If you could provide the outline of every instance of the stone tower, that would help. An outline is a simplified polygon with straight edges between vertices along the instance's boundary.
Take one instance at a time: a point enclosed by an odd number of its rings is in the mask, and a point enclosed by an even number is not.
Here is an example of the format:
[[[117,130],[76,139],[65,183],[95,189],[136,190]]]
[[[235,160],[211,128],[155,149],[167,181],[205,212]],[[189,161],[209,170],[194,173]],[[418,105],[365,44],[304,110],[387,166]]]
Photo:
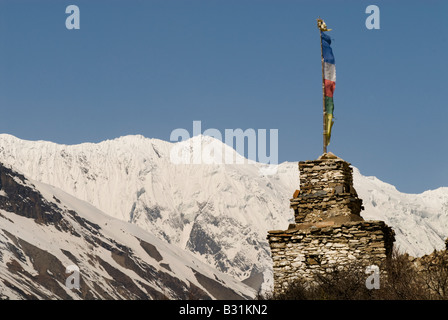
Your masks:
[[[394,239],[394,231],[382,221],[366,221],[361,217],[362,201],[358,196],[353,186],[353,180],[352,169],[349,163],[337,157],[331,153],[326,153],[316,160],[299,162],[300,180],[300,189],[295,192],[293,197],[290,201],[290,205],[294,212],[295,223],[290,225],[287,230],[277,230],[269,231],[267,238],[269,242],[273,261],[274,281],[274,292],[283,292],[290,282],[301,278],[307,281],[312,280],[316,272],[326,272],[332,268],[342,266],[352,261],[358,261],[365,265],[380,264],[392,253]]]
[[[362,209],[362,200],[358,198],[357,194],[353,186],[352,169],[349,163],[337,157],[330,153],[322,155],[318,160],[299,162],[300,180],[300,189],[291,200],[291,206],[294,210],[296,223],[312,223],[330,220],[346,221],[353,220],[357,221],[362,220],[360,213]]]

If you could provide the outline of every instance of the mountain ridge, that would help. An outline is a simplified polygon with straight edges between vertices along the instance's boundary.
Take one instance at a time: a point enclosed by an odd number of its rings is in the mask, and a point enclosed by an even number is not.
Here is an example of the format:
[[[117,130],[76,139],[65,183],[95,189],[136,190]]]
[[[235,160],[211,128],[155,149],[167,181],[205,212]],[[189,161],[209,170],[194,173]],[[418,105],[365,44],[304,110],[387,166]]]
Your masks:
[[[203,263],[187,252],[164,242],[135,225],[124,222],[105,214],[96,208],[52,186],[36,181],[30,180],[10,168],[0,165],[0,219],[0,299],[219,299],[246,299],[254,297],[255,291],[227,275],[222,274]],[[69,275],[69,267],[76,267],[80,275],[77,289],[69,288],[66,281]]]
[[[232,157],[241,157],[233,149],[212,137],[197,136],[183,142],[172,143],[161,140],[129,135],[101,142],[72,145],[62,145],[40,141],[36,142],[0,135],[0,160],[11,165],[33,179],[53,185],[76,197],[89,203],[116,218],[136,224],[167,242],[191,252],[202,261],[221,271],[229,274],[240,280],[263,277],[262,285],[266,290],[271,284],[272,273],[269,249],[266,240],[266,231],[276,229],[284,229],[294,218],[288,202],[295,190],[300,188],[297,162],[284,162],[275,167],[275,174],[262,174],[263,164],[247,161],[243,164],[193,164],[173,164],[170,160],[172,146],[178,146],[184,151],[187,158],[194,160],[193,144],[199,142],[201,147],[213,144],[222,150],[222,154],[233,152]],[[358,169],[354,166],[354,183],[359,195],[364,201],[365,210],[360,214],[366,219],[383,220],[397,231],[397,246],[413,255],[422,255],[443,246],[448,228],[448,189],[438,189],[415,195],[402,194],[393,186],[373,177],[364,177]]]

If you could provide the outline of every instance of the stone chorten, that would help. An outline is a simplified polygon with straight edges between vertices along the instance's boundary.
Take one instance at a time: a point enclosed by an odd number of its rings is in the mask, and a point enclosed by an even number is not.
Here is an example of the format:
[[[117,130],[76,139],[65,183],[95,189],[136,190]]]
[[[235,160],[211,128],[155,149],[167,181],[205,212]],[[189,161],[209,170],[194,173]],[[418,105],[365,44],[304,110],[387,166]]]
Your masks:
[[[381,264],[392,252],[394,237],[394,231],[382,221],[365,221],[360,214],[363,209],[362,202],[353,186],[352,168],[349,163],[331,153],[325,153],[316,160],[299,162],[300,180],[300,190],[296,190],[289,204],[294,211],[295,224],[290,224],[287,230],[277,230],[269,231],[267,238],[269,242],[273,261],[274,281],[274,292],[283,292],[290,282],[300,278],[312,280],[316,271],[322,273],[355,260],[361,261],[364,265]]]
[[[299,162],[300,180],[300,190],[297,190],[291,202],[291,206],[294,210],[296,223],[315,223],[321,221],[356,221],[363,220],[360,215],[362,208],[362,200],[358,198],[356,191],[353,186],[352,169],[349,163],[337,157],[331,153],[327,153],[317,159],[319,160]]]

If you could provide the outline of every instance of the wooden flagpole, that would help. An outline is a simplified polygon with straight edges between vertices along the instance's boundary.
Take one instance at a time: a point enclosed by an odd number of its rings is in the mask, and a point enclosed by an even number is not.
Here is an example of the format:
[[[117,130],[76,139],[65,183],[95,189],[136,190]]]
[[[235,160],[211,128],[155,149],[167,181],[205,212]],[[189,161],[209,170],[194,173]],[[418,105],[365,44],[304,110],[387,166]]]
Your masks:
[[[326,113],[325,108],[325,86],[324,65],[323,49],[322,44],[322,31],[320,27],[319,18],[318,21],[318,27],[320,34],[321,53],[322,73],[322,80],[323,100],[323,153],[327,153],[327,137],[326,133],[327,131],[325,117]]]

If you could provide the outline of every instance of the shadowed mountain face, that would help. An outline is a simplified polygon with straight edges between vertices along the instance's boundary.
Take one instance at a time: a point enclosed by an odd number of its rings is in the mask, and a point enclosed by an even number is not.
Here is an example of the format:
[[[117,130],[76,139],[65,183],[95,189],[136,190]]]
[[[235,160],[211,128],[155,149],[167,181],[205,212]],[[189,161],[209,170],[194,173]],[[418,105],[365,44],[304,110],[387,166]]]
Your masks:
[[[155,237],[133,225],[111,218],[95,208],[53,187],[36,182],[30,181],[10,168],[0,165],[0,299],[243,299],[253,296],[253,290],[228,276],[220,274],[188,254],[159,241]],[[79,288],[70,288],[70,284],[75,284],[79,278]],[[77,266],[79,273],[75,271],[68,266]]]

